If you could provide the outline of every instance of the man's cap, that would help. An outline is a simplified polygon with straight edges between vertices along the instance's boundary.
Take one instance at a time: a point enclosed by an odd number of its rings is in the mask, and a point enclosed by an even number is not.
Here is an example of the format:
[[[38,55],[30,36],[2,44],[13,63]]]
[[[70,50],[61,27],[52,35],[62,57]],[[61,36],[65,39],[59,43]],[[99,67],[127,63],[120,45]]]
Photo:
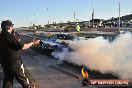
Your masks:
[[[13,26],[14,24],[9,20],[4,20],[6,21],[2,21],[1,26],[1,28],[8,26]]]

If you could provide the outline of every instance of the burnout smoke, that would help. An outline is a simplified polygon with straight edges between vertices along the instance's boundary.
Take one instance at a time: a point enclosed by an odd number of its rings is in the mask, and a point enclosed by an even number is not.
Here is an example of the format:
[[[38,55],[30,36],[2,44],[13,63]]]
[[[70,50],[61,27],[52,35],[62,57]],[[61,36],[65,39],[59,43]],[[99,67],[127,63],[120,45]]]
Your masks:
[[[73,50],[72,52],[67,52],[69,51],[65,50],[61,53],[55,53],[54,55],[55,57],[60,59],[61,60],[65,60],[71,63],[73,63],[79,65],[84,65],[91,69],[92,70],[97,70],[101,72],[102,73],[107,73],[109,72],[115,75],[116,75],[122,79],[132,79],[132,69],[131,71],[132,63],[132,35],[129,33],[119,35],[113,42],[110,42],[106,40],[102,37],[99,37],[91,39],[80,41],[78,41],[70,42],[69,45]]]

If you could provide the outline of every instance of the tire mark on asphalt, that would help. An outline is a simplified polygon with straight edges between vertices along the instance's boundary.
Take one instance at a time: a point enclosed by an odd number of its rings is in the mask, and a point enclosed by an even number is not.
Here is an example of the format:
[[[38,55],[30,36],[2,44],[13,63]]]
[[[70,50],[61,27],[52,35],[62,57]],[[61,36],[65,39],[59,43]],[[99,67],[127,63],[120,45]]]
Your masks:
[[[32,88],[40,88],[37,81],[36,81],[28,70],[26,66],[24,66],[26,73],[26,75],[29,79],[30,84],[34,87]]]
[[[75,74],[62,69],[63,68],[56,67],[58,66],[49,65],[49,67],[50,67],[57,70],[67,74],[77,79],[80,79],[80,76]]]

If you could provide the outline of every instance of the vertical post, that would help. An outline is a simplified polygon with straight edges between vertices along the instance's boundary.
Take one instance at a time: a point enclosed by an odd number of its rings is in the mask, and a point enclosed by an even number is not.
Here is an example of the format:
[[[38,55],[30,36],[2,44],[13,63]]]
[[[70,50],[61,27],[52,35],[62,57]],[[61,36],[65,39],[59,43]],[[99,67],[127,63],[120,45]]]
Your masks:
[[[48,25],[49,25],[49,18],[48,18]],[[46,8],[48,14],[48,8]],[[48,17],[50,17],[48,16]]]
[[[75,24],[75,20],[76,16],[75,18],[76,14],[75,16],[75,10],[74,13],[74,22]]]
[[[119,3],[119,30],[120,28],[120,22],[121,24],[120,19],[120,0]]]
[[[33,25],[35,25],[35,16],[36,14],[34,12],[34,20]]]
[[[93,8],[92,15],[92,22],[93,20],[92,24],[94,25],[94,0],[92,0],[92,10]]]

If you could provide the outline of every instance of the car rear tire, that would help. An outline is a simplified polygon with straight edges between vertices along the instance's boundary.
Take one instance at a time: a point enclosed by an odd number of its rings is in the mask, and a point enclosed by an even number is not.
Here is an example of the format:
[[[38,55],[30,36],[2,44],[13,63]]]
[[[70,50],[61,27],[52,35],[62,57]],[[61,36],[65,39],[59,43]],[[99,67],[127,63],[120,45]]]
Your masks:
[[[63,51],[59,48],[61,47],[56,46],[54,46],[53,52],[60,52]]]

